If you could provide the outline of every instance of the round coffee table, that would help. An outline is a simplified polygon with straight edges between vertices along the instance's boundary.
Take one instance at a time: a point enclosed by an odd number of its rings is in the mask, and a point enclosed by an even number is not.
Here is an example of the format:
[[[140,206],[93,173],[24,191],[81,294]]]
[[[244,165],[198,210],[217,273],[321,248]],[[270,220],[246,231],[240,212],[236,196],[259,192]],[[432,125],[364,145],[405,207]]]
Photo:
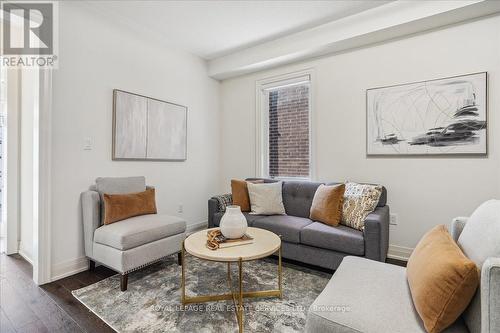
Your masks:
[[[182,250],[182,276],[181,281],[182,289],[181,300],[183,305],[194,303],[198,303],[225,300],[233,300],[236,309],[239,328],[239,332],[243,332],[243,298],[270,297],[277,297],[282,298],[282,275],[281,252],[281,241],[280,237],[273,233],[264,229],[249,227],[246,233],[255,239],[253,243],[214,250],[211,250],[206,247],[207,237],[207,232],[216,228],[200,231],[192,234],[185,239]],[[227,262],[228,274],[228,281],[231,293],[214,295],[198,296],[187,296],[185,289],[185,251],[194,256],[201,259],[217,262]],[[271,255],[278,251],[278,289],[258,291],[244,292],[242,288],[243,274],[243,262],[260,259]],[[231,279],[231,263],[238,263],[238,291],[233,293]]]

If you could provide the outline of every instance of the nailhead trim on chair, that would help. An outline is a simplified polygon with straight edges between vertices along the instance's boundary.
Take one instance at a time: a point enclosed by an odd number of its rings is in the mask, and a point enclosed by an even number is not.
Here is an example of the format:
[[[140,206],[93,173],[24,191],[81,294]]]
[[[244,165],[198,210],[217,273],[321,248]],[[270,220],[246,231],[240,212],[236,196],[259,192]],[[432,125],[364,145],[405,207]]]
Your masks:
[[[127,271],[123,273],[120,274],[122,275],[128,274],[130,273],[141,269],[145,267],[156,263],[161,261],[174,254],[176,254],[177,253],[173,253],[173,254],[165,256],[147,263],[139,266],[130,270]]]

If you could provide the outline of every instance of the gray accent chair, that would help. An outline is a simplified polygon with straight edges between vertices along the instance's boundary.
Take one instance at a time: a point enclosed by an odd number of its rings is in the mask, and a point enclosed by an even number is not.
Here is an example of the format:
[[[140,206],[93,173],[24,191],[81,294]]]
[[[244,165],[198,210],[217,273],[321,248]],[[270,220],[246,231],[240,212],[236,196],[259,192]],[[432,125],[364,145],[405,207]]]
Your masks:
[[[357,230],[343,225],[332,227],[309,219],[310,210],[315,192],[321,183],[308,181],[284,181],[282,192],[284,206],[287,215],[279,215],[267,216],[244,213],[249,226],[266,229],[282,236],[282,257],[329,269],[336,269],[340,264],[345,256],[353,255],[379,261],[385,262],[387,254],[389,241],[389,208],[386,204],[387,198],[387,192],[384,186],[382,194],[375,211],[368,215],[365,221],[364,231]],[[224,213],[219,207],[217,198],[213,197],[208,201],[208,217],[209,227],[219,226],[220,220]],[[264,182],[273,182],[277,180],[264,179]],[[246,180],[255,180],[258,178],[250,178]],[[327,183],[331,185],[339,183]]]
[[[312,304],[307,315],[306,328],[306,333],[358,333],[362,332],[387,333],[425,333],[426,331],[420,318],[414,307],[409,288],[405,268],[355,257],[346,257],[337,270],[323,291]],[[446,329],[442,333],[495,333],[500,332],[500,258],[490,258],[482,265],[480,287],[471,303],[464,313],[456,322]],[[456,218],[452,223],[450,233],[456,242],[466,222],[464,218]]]
[[[96,185],[91,186],[89,190],[82,193],[81,197],[85,252],[90,261],[90,269],[94,270],[96,262],[114,270],[121,274],[121,291],[127,290],[128,274],[134,271],[163,259],[173,254],[179,254],[178,260],[180,265],[180,254],[182,243],[185,238],[186,222],[178,217],[158,214],[153,214],[133,217],[125,220],[106,225],[103,224],[104,206],[102,199],[103,194],[123,194],[140,192],[151,186],[146,186],[144,177],[109,178],[96,178]]]

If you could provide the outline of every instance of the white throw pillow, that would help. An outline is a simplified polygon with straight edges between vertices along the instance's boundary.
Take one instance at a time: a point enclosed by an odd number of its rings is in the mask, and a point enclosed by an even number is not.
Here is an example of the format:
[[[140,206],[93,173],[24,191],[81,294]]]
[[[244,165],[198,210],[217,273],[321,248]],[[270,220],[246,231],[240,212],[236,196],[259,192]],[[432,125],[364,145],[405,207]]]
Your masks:
[[[500,200],[489,200],[478,207],[469,218],[463,230],[458,239],[458,244],[466,255],[468,257],[475,262],[480,269],[487,258],[492,257],[500,258]]]
[[[282,182],[255,184],[247,182],[249,196],[250,200],[251,210],[250,214],[269,215],[284,215],[285,213],[282,196]]]

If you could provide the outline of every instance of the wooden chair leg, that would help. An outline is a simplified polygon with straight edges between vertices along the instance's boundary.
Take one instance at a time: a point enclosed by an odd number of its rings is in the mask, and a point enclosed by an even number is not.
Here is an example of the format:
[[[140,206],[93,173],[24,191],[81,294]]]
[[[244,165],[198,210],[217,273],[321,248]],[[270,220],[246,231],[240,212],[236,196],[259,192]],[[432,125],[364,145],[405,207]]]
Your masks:
[[[128,274],[122,274],[121,277],[120,284],[121,290],[122,292],[127,290],[128,278]]]
[[[180,251],[178,254],[178,265],[182,265],[182,255]]]
[[[95,271],[95,261],[91,260],[89,260],[89,271]]]

